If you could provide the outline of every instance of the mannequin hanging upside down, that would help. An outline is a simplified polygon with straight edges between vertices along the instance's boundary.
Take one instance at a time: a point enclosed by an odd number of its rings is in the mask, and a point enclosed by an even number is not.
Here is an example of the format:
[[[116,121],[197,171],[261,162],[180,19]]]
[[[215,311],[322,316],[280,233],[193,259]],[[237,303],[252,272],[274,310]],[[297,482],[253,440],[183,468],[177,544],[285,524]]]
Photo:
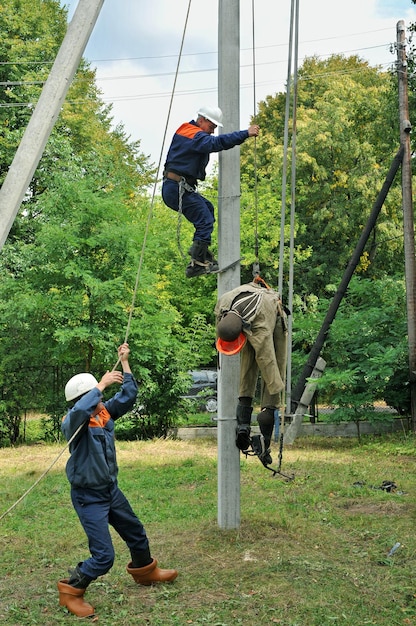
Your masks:
[[[215,220],[214,207],[211,202],[197,192],[197,180],[205,180],[210,153],[227,150],[241,144],[250,137],[258,137],[260,127],[254,124],[247,129],[213,136],[215,129],[222,126],[222,111],[218,107],[204,106],[199,109],[196,120],[183,123],[174,134],[166,159],[162,192],[162,197],[165,204],[172,209],[183,214],[195,227],[193,242],[188,252],[192,259],[185,270],[187,278],[218,271],[218,264],[209,248]]]
[[[239,393],[236,415],[237,419],[236,438],[236,446],[245,453],[251,450],[267,468],[272,462],[270,447],[276,415],[283,404],[287,353],[287,317],[278,292],[255,281],[240,286],[222,295],[217,302],[215,309],[217,329],[217,348],[220,353],[227,355],[241,354]],[[257,417],[261,434],[250,437],[252,408],[259,371],[262,379],[261,398],[261,410]]]

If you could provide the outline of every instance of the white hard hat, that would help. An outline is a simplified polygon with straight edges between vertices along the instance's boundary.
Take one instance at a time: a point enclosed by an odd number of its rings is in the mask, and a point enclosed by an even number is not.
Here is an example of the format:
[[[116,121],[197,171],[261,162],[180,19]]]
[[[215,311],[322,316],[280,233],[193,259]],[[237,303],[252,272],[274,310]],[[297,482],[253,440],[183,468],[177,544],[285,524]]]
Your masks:
[[[212,122],[219,127],[223,127],[222,121],[223,115],[221,110],[219,107],[203,106],[198,111],[198,116],[204,117]]]
[[[99,383],[96,379],[92,374],[88,373],[81,373],[72,377],[67,383],[65,387],[65,393],[66,401],[70,401],[81,396],[95,387]]]

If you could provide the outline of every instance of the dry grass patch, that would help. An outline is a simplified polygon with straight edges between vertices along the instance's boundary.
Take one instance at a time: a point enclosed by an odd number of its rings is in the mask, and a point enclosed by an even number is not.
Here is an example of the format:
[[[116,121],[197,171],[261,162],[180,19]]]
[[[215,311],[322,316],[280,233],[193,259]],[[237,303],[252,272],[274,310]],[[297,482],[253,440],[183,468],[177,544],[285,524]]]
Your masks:
[[[359,501],[343,502],[342,507],[347,514],[356,515],[367,515],[398,516],[409,511],[406,503],[402,502],[363,503]]]
[[[150,441],[125,442],[123,441],[117,442],[117,456],[120,462],[127,461],[137,462],[138,460],[145,465],[160,465],[176,463],[191,459],[203,458],[208,459],[216,459],[217,453],[216,445],[210,440],[199,439],[194,441],[186,441],[170,439],[157,439]]]

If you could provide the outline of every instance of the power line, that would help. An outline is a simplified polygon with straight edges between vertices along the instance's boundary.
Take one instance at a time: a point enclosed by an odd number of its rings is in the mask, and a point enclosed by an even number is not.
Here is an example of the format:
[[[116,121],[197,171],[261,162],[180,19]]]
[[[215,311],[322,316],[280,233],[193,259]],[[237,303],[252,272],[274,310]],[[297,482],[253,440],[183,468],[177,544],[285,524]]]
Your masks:
[[[104,76],[95,76],[95,81],[99,82],[119,80],[132,80],[164,77],[173,75],[173,72],[163,72],[143,74]],[[47,80],[24,80],[22,81],[0,81],[0,86],[7,87],[37,85],[43,85]],[[322,55],[310,55],[319,58],[331,56],[341,56],[347,54],[356,53],[361,50],[367,50],[379,48],[385,48],[387,44],[377,46],[333,53],[329,53]],[[190,70],[184,70],[180,72],[180,75],[198,74],[203,73],[215,72],[219,69],[216,67],[210,68],[202,68]],[[258,67],[262,66],[273,65],[286,62],[283,59],[276,61],[269,61],[256,64]],[[75,80],[78,82],[90,81],[90,77],[77,76]],[[240,65],[240,70],[251,68],[251,64],[244,64]],[[381,67],[390,65],[388,63],[380,64]],[[311,57],[304,57],[304,60]]]
[[[121,102],[156,99],[161,98],[165,98],[170,96],[170,92],[155,92],[151,93],[127,95],[123,96],[105,96],[101,95],[100,99],[104,104],[114,102]],[[365,67],[348,70],[342,70],[331,72],[326,72],[309,76],[305,76],[299,77],[299,82],[308,81],[312,81],[328,76],[337,76],[361,73],[368,70]],[[181,90],[176,92],[177,97],[184,96],[207,93],[217,93],[217,86],[206,88]],[[20,102],[0,103],[0,108],[35,107],[36,101],[29,102]],[[79,106],[92,101],[84,98],[84,100],[66,100],[64,104],[69,104],[75,106]],[[257,81],[257,86],[274,85],[275,81]],[[252,89],[252,83],[247,83],[240,85],[240,89]],[[392,63],[379,64],[378,67],[388,69]]]
[[[156,60],[171,58],[177,59],[177,54],[170,54],[166,55],[152,55],[136,57],[115,58],[101,59],[93,59],[87,61],[90,63],[98,63],[119,61]],[[319,43],[319,42],[343,39],[350,37],[372,34],[379,32],[391,31],[390,27],[368,31],[364,31],[356,33],[351,33],[343,35],[336,35],[329,37],[302,41],[301,44]],[[55,62],[53,60],[39,61],[18,60],[14,61],[0,61],[0,66],[14,65],[51,65]],[[199,56],[217,54],[218,50],[184,53],[182,57]],[[256,50],[260,50],[287,47],[287,43],[260,46],[256,46]],[[251,52],[253,48],[242,48],[241,52],[247,51]],[[372,49],[371,48],[361,48],[360,50]],[[377,48],[382,46],[373,46]]]

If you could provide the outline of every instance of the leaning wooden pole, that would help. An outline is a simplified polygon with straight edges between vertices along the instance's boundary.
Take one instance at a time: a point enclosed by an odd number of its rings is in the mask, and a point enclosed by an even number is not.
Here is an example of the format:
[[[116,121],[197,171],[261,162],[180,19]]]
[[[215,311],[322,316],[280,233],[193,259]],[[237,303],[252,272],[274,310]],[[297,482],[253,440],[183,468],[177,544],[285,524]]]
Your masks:
[[[103,4],[104,0],[79,0],[77,7],[54,63],[18,148],[0,191],[0,249],[2,248],[12,226],[34,173],[43,153],[44,149],[54,125],[57,119],[68,90],[78,68],[83,53]]]
[[[409,114],[407,72],[405,25],[403,19],[397,23],[397,46],[398,64],[397,62],[400,124],[400,138],[403,151],[402,176],[402,201],[404,236],[405,271],[407,314],[409,377],[411,400],[411,420],[412,430],[416,431],[416,269],[414,221],[412,195],[412,174],[410,136],[411,126]]]
[[[296,385],[292,393],[292,410],[296,410],[296,406],[299,402],[304,390],[307,380],[311,375],[321,351],[332,323],[347,289],[350,281],[359,261],[369,237],[373,229],[388,192],[402,161],[405,148],[401,145],[393,160],[383,185],[374,204],[366,225],[363,230],[361,236],[342,278],[336,293],[333,298],[320,330]]]

